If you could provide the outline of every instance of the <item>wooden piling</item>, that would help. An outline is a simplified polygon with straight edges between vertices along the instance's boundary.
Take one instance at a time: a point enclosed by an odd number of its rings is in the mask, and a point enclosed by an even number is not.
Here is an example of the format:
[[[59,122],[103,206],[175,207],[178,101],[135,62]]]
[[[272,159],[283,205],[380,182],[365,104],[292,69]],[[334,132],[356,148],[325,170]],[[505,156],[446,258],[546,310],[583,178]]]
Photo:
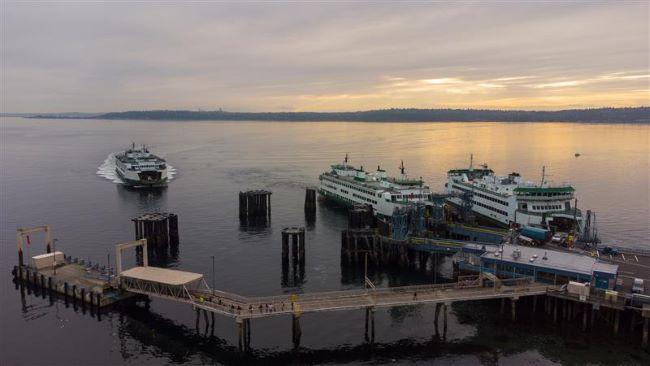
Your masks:
[[[366,307],[365,310],[365,327],[364,338],[366,342],[369,342],[369,326],[370,308]]]
[[[313,188],[306,188],[305,202],[304,207],[305,212],[312,212],[316,210],[316,190]]]
[[[305,269],[305,227],[290,227],[282,229],[282,280],[283,286],[293,287],[299,285],[304,281]],[[291,257],[291,271],[289,271],[289,257]],[[289,276],[289,272],[291,272],[291,276]],[[290,277],[292,281],[288,281]]]
[[[649,322],[649,318],[645,317],[643,320],[644,324],[643,326],[642,337],[642,345],[644,348],[648,346],[648,340]]]
[[[375,311],[374,307],[370,309],[370,325],[371,329],[370,342],[371,344],[374,343],[375,337],[375,316],[374,318]]]
[[[299,316],[293,313],[292,318],[292,341],[295,349],[299,348],[300,344],[301,336],[301,329],[299,320]]]
[[[442,312],[443,310],[443,336],[446,336],[447,330],[447,303],[445,303],[444,302]]]
[[[267,220],[270,220],[271,212],[271,192],[264,190],[256,190],[254,191],[239,192],[239,215],[241,223],[247,225],[265,224]]]

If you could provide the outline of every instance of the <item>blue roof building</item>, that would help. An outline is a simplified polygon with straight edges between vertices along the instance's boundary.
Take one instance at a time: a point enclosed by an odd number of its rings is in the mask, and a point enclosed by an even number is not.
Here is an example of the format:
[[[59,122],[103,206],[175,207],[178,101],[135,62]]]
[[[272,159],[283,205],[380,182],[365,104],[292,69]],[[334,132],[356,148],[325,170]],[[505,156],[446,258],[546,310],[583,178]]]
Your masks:
[[[486,252],[481,255],[481,270],[491,272],[503,277],[534,277],[536,281],[557,284],[562,284],[570,281],[585,282],[591,283],[594,287],[604,289],[613,289],[616,281],[618,265],[602,262],[595,258],[585,255],[574,253],[551,250],[540,248],[505,244],[500,246],[486,248]]]

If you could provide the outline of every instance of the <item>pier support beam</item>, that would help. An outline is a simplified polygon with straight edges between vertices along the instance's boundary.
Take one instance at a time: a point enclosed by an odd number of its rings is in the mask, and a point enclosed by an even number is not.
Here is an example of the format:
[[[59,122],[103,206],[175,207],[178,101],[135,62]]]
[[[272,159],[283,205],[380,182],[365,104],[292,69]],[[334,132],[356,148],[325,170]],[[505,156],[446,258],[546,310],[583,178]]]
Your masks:
[[[369,336],[369,324],[370,312],[370,308],[366,308],[365,311],[365,325],[364,338],[367,343],[370,341]]]
[[[648,319],[647,317],[643,319],[643,323],[642,340],[642,345],[644,348],[648,346],[648,342],[649,324],[649,317]]]
[[[447,329],[447,308],[452,304],[450,303],[445,303],[444,302],[442,312],[443,310],[443,337],[446,337]]]
[[[587,327],[587,316],[588,308],[587,304],[584,304],[582,307],[583,311],[582,318],[582,330],[583,332],[586,331]]]
[[[597,313],[598,307],[597,305],[592,304],[591,309],[590,320],[591,328],[594,329],[595,325],[595,318]]]
[[[516,319],[516,310],[517,298],[511,298],[511,320],[514,322]]]
[[[618,335],[619,330],[620,316],[620,311],[618,310],[614,310],[615,313],[614,318],[614,334],[617,335]]]
[[[293,313],[292,318],[292,341],[294,346],[294,350],[300,347],[301,333],[301,329],[299,320],[300,316]]]
[[[533,301],[532,308],[532,313],[534,314],[536,313],[537,301],[537,296],[532,296],[532,303]]]

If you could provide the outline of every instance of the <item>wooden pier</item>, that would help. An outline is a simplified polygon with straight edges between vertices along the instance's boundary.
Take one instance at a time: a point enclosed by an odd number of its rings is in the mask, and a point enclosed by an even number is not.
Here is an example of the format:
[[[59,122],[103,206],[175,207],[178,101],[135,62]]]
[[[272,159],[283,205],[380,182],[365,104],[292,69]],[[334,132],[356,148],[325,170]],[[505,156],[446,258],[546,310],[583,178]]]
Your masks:
[[[629,321],[631,332],[642,328],[642,345],[647,347],[650,313],[650,305],[633,307],[625,297],[611,291],[591,292],[585,297],[568,292],[558,285],[535,282],[531,277],[502,279],[487,271],[471,276],[458,276],[455,282],[450,283],[378,288],[371,284],[365,289],[254,297],[244,296],[208,287],[202,274],[149,266],[148,256],[143,256],[141,265],[126,270],[122,269],[121,259],[123,250],[134,249],[147,252],[148,239],[143,238],[116,246],[115,258],[117,262],[115,269],[66,256],[52,246],[49,254],[34,257],[29,265],[20,264],[14,267],[14,276],[24,284],[53,293],[61,293],[65,298],[96,309],[136,296],[155,297],[191,305],[197,314],[197,328],[202,311],[207,324],[211,320],[214,327],[214,313],[234,318],[239,329],[239,345],[242,350],[250,350],[251,320],[285,315],[292,317],[292,340],[296,348],[300,345],[301,332],[300,319],[304,314],[322,312],[364,310],[366,314],[366,337],[370,342],[374,341],[374,312],[379,308],[428,304],[435,305],[435,318],[436,330],[441,312],[445,330],[447,321],[447,311],[454,302],[500,299],[502,312],[505,313],[506,303],[510,303],[510,317],[514,321],[521,298],[530,298],[535,313],[538,299],[542,299],[544,313],[556,323],[580,320],[584,330],[598,322],[609,324],[614,334],[618,335],[621,325]],[[304,228],[288,228],[283,231],[283,253],[285,248],[288,255],[290,241],[295,264],[304,263]],[[23,243],[23,236],[32,229],[20,229],[18,247]],[[365,245],[371,247],[379,244],[363,240]]]

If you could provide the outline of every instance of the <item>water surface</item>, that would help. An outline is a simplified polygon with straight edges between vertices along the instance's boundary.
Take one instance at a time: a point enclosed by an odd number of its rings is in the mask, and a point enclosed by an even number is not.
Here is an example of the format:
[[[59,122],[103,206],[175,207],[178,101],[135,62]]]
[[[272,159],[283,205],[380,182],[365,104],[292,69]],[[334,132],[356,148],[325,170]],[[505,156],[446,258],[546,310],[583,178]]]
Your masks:
[[[607,331],[584,335],[569,326],[555,328],[542,319],[526,317],[513,324],[498,316],[498,306],[489,302],[454,304],[445,340],[434,337],[432,307],[422,306],[378,310],[376,317],[376,345],[370,348],[364,341],[364,311],[303,315],[301,350],[292,351],[290,318],[255,320],[252,324],[252,357],[243,359],[236,349],[237,332],[234,320],[218,317],[214,337],[194,330],[194,314],[189,307],[155,299],[149,311],[134,306],[105,314],[100,320],[59,302],[28,295],[23,300],[11,281],[10,268],[16,263],[15,228],[51,224],[59,249],[75,256],[104,263],[116,244],[134,238],[130,218],[147,211],[170,211],[179,214],[180,253],[168,266],[203,273],[212,282],[212,254],[215,258],[215,282],[219,288],[248,295],[266,295],[363,287],[362,278],[343,276],[340,261],[340,231],[347,225],[345,212],[319,204],[315,224],[307,226],[306,274],[304,284],[295,290],[281,287],[281,228],[306,224],[303,211],[304,187],[316,185],[318,174],[349,153],[352,163],[372,170],[378,165],[395,175],[402,159],[410,176],[423,178],[435,190],[443,191],[447,169],[467,166],[472,152],[477,163],[487,162],[498,173],[520,172],[527,180],[540,180],[542,165],[554,182],[570,181],[576,189],[580,208],[597,212],[598,232],[605,242],[626,246],[647,246],[650,237],[649,208],[649,125],[550,123],[329,123],[48,120],[0,118],[2,132],[1,173],[2,214],[0,272],[0,353],[4,364],[115,364],[296,362],[367,363],[508,364],[649,363],[648,354],[623,339],[611,340]],[[96,174],[108,155],[133,143],[145,143],[176,167],[176,175],[167,188],[158,192],[128,190]],[[272,190],[272,224],[262,229],[240,228],[237,215],[237,191],[262,187]],[[372,274],[378,286],[432,282],[432,278],[396,271]],[[442,261],[441,276],[448,272],[449,262]],[[31,256],[39,250],[37,242],[29,248]]]

